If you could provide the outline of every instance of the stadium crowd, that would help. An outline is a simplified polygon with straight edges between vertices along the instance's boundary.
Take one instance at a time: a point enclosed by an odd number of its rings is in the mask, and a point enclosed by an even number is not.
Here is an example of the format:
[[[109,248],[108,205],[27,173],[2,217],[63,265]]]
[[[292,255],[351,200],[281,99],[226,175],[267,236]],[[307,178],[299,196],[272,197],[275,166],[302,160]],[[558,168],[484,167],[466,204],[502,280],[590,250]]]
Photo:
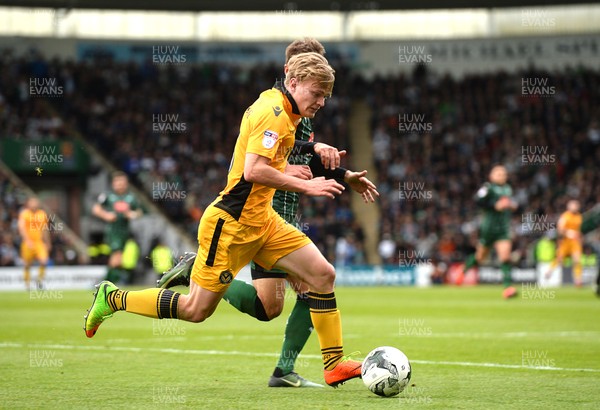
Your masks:
[[[247,70],[237,66],[223,64],[175,65],[158,65],[148,61],[144,63],[119,63],[102,56],[96,56],[90,61],[77,62],[58,60],[47,61],[34,51],[20,58],[6,51],[0,61],[0,81],[4,95],[0,97],[9,108],[0,119],[0,123],[7,135],[30,139],[51,138],[75,131],[92,144],[147,193],[149,198],[161,206],[173,221],[180,224],[191,237],[196,237],[198,223],[204,209],[218,194],[224,186],[231,156],[244,110],[265,90],[284,78],[282,66],[263,65]],[[349,199],[346,195],[333,201],[305,197],[297,223],[333,261],[337,255],[342,263],[358,263],[364,260],[362,229],[354,222]],[[346,120],[349,115],[348,83],[339,78],[334,94],[315,121],[316,140],[348,149]],[[42,99],[31,97],[27,92],[29,77],[54,77],[63,87],[64,98]]]
[[[531,68],[521,72],[472,75],[457,79],[430,71],[427,66],[418,66],[411,75],[397,74],[364,81],[339,62],[331,61],[338,72],[334,94],[314,120],[315,139],[353,152],[348,140],[351,99],[366,98],[372,110],[374,160],[378,173],[381,215],[379,252],[385,263],[397,264],[402,254],[447,262],[461,260],[475,248],[478,210],[472,198],[485,180],[493,162],[506,163],[519,209],[514,215],[516,259],[524,264],[530,246],[544,231],[526,231],[524,221],[533,214],[555,223],[568,195],[580,198],[584,210],[599,202],[597,163],[600,158],[600,87],[600,72],[573,68],[558,72],[546,72]],[[61,137],[75,130],[98,149],[139,186],[194,238],[203,209],[215,198],[224,183],[243,112],[261,92],[283,78],[281,66],[261,65],[248,69],[226,64],[159,65],[151,63],[123,63],[101,56],[81,62],[58,60],[47,61],[34,52],[20,58],[6,51],[0,57],[0,127],[6,135],[32,139]],[[348,193],[333,201],[303,197],[297,222],[331,260],[341,265],[365,263],[364,233],[352,214]],[[64,88],[65,98],[36,99],[27,94],[27,84],[31,76],[55,77]],[[522,87],[522,78],[547,78],[552,88],[527,94]]]
[[[598,162],[600,158],[600,72],[581,68],[550,72],[532,68],[520,72],[471,75],[458,80],[431,72],[423,65],[410,74],[374,78],[370,88],[369,101],[374,113],[372,120],[374,157],[379,176],[380,203],[382,212],[380,254],[389,263],[396,263],[404,251],[424,259],[439,259],[446,262],[463,260],[465,255],[472,252],[476,243],[478,209],[473,198],[494,163],[505,163],[510,173],[509,182],[519,206],[513,217],[515,259],[521,263],[531,262],[531,245],[547,230],[554,226],[569,197],[579,198],[584,211],[600,201]],[[548,88],[523,89],[523,79],[547,80]]]

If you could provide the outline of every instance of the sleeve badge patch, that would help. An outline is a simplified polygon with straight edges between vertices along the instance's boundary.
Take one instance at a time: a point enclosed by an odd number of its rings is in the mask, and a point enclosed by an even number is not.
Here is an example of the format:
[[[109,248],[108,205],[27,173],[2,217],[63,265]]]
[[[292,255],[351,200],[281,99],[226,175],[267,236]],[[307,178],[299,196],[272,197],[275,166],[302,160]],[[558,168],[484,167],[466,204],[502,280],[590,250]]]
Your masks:
[[[275,132],[270,130],[266,130],[263,135],[263,139],[262,143],[264,148],[269,149],[273,148],[279,137],[279,135]]]

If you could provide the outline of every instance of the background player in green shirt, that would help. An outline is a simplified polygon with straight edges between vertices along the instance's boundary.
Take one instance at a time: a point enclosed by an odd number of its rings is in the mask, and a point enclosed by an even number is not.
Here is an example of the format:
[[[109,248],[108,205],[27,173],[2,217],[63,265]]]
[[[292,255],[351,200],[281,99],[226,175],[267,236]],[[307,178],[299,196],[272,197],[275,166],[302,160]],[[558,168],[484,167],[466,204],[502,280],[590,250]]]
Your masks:
[[[287,322],[282,350],[274,372],[269,381],[269,387],[324,387],[305,379],[293,371],[296,359],[309,337],[313,328],[308,304],[304,294],[308,289],[305,285],[281,270],[266,270],[252,261],[251,266],[253,286],[240,280],[233,280],[223,298],[239,310],[262,321],[268,321],[278,316],[282,312],[285,296],[285,279],[297,294],[297,300]],[[324,144],[313,142],[312,122],[307,118],[302,118],[295,132],[296,144],[288,159],[289,165],[285,172],[307,180],[313,176],[323,176],[346,182],[353,189],[361,194],[366,202],[372,202],[378,194],[374,185],[365,177],[367,171],[353,172],[339,167],[340,157],[346,153]],[[194,262],[196,253],[186,253],[179,263],[159,280],[159,286],[166,288],[178,285],[189,285],[190,270]],[[273,208],[290,224],[297,225],[297,215],[299,203],[299,193],[286,191],[276,191],[273,201]],[[315,52],[324,55],[325,51],[322,45],[316,39],[307,38],[292,42],[286,50],[286,62],[294,55],[306,52]]]
[[[106,279],[112,282],[118,281],[125,272],[122,268],[122,262],[123,250],[127,241],[130,237],[130,220],[138,218],[142,214],[135,196],[128,189],[128,179],[126,174],[120,171],[114,173],[112,177],[112,189],[110,192],[101,194],[92,209],[92,214],[101,219],[107,223],[105,234],[105,242],[109,245],[111,252],[108,263],[108,270]]]
[[[492,246],[495,249],[503,276],[503,284],[505,288],[503,292],[503,298],[509,298],[517,295],[517,291],[512,285],[510,256],[512,248],[510,228],[511,215],[518,206],[516,202],[512,200],[512,188],[507,182],[507,172],[505,167],[501,165],[495,165],[490,172],[488,181],[477,192],[475,198],[477,205],[483,209],[483,218],[480,226],[479,239],[475,254],[469,256],[466,261],[463,272],[477,266],[486,259]]]
[[[597,204],[589,210],[582,214],[583,218],[581,228],[581,233],[584,235],[596,229],[600,226],[600,204]],[[596,280],[596,295],[600,298],[600,266],[599,264]],[[593,247],[600,260],[600,247],[597,243]]]

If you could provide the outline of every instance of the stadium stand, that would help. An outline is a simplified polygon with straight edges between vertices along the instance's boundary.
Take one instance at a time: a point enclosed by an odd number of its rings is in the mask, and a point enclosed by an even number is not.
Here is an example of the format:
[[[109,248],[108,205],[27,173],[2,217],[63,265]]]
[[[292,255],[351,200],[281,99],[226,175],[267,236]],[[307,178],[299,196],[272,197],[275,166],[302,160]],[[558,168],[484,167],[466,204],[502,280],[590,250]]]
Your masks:
[[[351,151],[348,123],[352,98],[366,96],[373,113],[371,124],[374,157],[381,196],[380,240],[385,243],[385,263],[397,264],[399,251],[416,251],[421,258],[438,258],[444,262],[459,261],[474,248],[477,209],[471,199],[494,162],[506,162],[521,214],[558,215],[565,194],[580,197],[584,209],[600,201],[600,195],[594,188],[599,182],[594,163],[600,155],[599,97],[597,93],[600,73],[577,67],[549,73],[532,67],[521,72],[472,75],[459,79],[430,72],[421,65],[410,75],[397,74],[365,81],[339,63],[334,96],[315,120],[316,139]],[[256,66],[248,70],[233,65],[211,64],[160,67],[151,63],[120,63],[98,56],[92,61],[47,61],[34,51],[20,57],[5,49],[0,60],[1,106],[0,125],[9,135],[31,139],[63,136],[72,126],[148,194],[151,200],[161,183],[173,184],[186,194],[183,199],[155,201],[194,238],[201,213],[223,186],[242,113],[258,94],[282,77],[280,67],[269,65]],[[365,263],[363,228],[355,221],[348,194],[334,201],[304,197],[298,222],[329,259],[339,264]],[[57,76],[70,97],[46,101],[28,98],[24,88],[29,75]],[[556,93],[551,96],[522,94],[521,79],[528,78],[548,78]],[[431,199],[400,200],[400,183],[423,184],[420,190],[431,193]],[[526,251],[543,232],[515,236],[515,246],[522,264],[529,262]],[[524,162],[522,148],[545,149],[548,157],[536,166]],[[421,124],[426,131],[402,132],[398,123],[402,114]],[[514,216],[515,232],[522,230],[521,216]],[[558,191],[559,186],[568,186],[568,192]]]
[[[91,61],[73,62],[56,59],[47,61],[34,51],[20,58],[9,51],[4,51],[0,67],[7,111],[0,121],[9,134],[26,139],[51,138],[74,129],[101,152],[118,168],[127,172],[133,182],[162,207],[171,219],[182,226],[192,239],[196,237],[198,222],[204,209],[223,188],[243,112],[263,90],[267,89],[282,77],[281,68],[272,65],[256,66],[248,71],[236,66],[206,64],[184,67],[129,63],[118,63],[100,56]],[[305,199],[298,222],[330,259],[335,261],[336,253],[343,254],[345,263],[364,262],[361,241],[362,231],[354,222],[347,194],[334,202],[322,199]],[[331,98],[315,122],[316,140],[348,149],[346,121],[349,115],[348,82],[340,81],[336,85],[335,97]],[[56,76],[69,98],[46,100],[29,98],[26,92],[28,76]],[[173,186],[180,195],[162,200],[157,192]],[[345,238],[350,231],[353,235],[348,244]]]
[[[493,162],[503,162],[508,166],[511,184],[520,207],[513,220],[514,230],[517,234],[514,248],[520,252],[519,259],[525,264],[526,251],[543,232],[523,232],[522,214],[550,215],[549,221],[556,222],[566,195],[580,198],[583,209],[588,209],[600,200],[600,192],[595,188],[600,183],[596,164],[600,154],[599,103],[598,85],[600,80],[600,72],[581,68],[570,68],[562,71],[548,72],[533,68],[514,73],[497,72],[493,74],[467,76],[459,80],[430,73],[422,65],[409,76],[398,75],[374,78],[369,96],[374,112],[372,119],[374,158],[379,173],[382,211],[381,239],[389,249],[390,236],[398,249],[410,248],[424,258],[440,258],[444,261],[459,261],[474,248],[476,222],[478,211],[472,199],[479,186],[484,182]],[[521,84],[523,78],[547,78],[554,88],[553,95],[523,95]],[[399,190],[414,186],[431,193],[431,199],[400,200]],[[417,121],[426,132],[399,132],[416,127],[401,127],[399,121]],[[523,157],[534,150],[541,152],[531,157]]]

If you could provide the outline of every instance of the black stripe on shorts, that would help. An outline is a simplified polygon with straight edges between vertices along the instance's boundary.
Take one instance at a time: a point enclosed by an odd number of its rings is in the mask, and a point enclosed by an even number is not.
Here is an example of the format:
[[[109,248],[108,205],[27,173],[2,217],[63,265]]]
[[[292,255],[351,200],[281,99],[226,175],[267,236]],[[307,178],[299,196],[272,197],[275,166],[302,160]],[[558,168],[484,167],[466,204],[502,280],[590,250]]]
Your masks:
[[[214,260],[216,255],[218,244],[222,230],[225,220],[221,218],[219,218],[216,225],[213,235],[208,255],[206,261],[206,266],[214,266]]]

